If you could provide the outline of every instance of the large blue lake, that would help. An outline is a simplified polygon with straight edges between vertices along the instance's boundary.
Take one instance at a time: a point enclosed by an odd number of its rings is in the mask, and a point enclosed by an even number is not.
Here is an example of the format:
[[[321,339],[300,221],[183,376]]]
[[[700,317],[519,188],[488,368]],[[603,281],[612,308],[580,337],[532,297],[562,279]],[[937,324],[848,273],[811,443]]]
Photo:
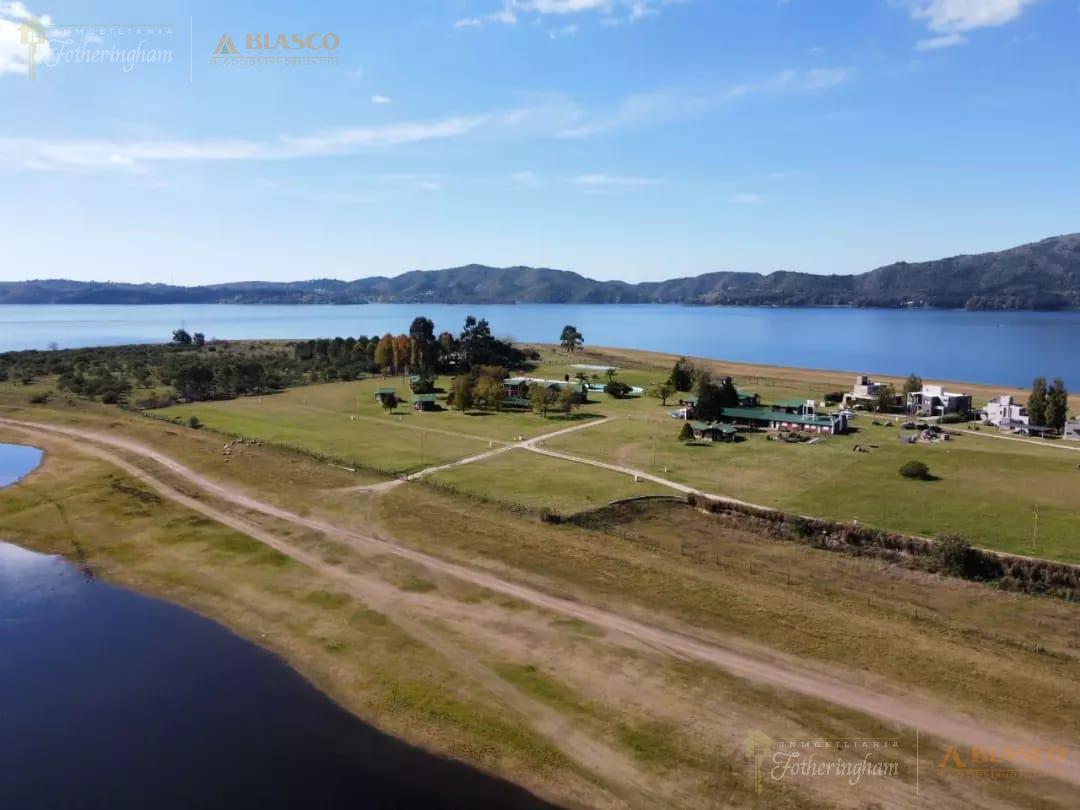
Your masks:
[[[663,305],[569,305],[547,304],[493,305],[375,304],[356,306],[247,306],[223,305],[117,306],[0,306],[0,351],[48,347],[52,342],[64,347],[167,340],[172,330],[181,327],[223,339],[329,337],[406,331],[413,317],[423,314],[435,320],[437,330],[459,331],[466,314],[488,318],[495,333],[522,341],[556,341],[564,324],[576,324],[588,345],[628,347],[738,361],[902,375],[915,371],[925,378],[1029,386],[1034,375],[1061,376],[1074,390],[1080,387],[1080,312],[984,312],[913,310],[728,308]]]

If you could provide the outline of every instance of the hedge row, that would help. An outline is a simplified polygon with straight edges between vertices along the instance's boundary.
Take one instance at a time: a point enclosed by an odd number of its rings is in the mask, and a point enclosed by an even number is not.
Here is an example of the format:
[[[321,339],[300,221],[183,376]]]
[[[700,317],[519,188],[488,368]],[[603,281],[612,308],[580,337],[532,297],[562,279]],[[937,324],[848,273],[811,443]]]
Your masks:
[[[932,540],[856,525],[845,524],[732,502],[715,500],[699,494],[692,494],[686,497],[689,505],[713,514],[734,515],[750,521],[775,536],[820,548],[908,563],[930,571],[994,585],[1003,589],[1057,597],[1071,601],[1080,601],[1080,567],[1068,564],[1004,554],[971,546],[965,539],[955,536],[945,536]]]

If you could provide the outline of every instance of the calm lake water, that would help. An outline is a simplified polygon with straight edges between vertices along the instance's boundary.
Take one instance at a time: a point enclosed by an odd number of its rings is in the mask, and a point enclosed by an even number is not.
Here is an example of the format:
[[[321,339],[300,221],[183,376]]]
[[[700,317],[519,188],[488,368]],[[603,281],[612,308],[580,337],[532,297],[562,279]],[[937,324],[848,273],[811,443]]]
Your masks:
[[[168,340],[172,330],[182,327],[218,338],[302,338],[364,335],[405,332],[415,315],[432,317],[438,329],[458,333],[467,314],[488,318],[496,335],[527,341],[556,342],[563,324],[576,324],[589,345],[628,347],[747,362],[904,375],[914,371],[926,378],[1029,386],[1034,375],[1061,376],[1074,390],[1080,387],[1080,312],[986,312],[910,310],[730,308],[659,305],[567,305],[545,304],[499,305],[374,304],[357,306],[247,306],[219,305],[121,306],[0,306],[0,350],[47,347],[52,341],[64,347]]]
[[[0,808],[11,810],[121,810],[289,808],[547,807],[520,788],[413,748],[360,722],[312,687],[277,658],[210,621],[175,606],[89,579],[69,562],[0,542]],[[0,485],[26,473],[40,460],[25,449],[0,444]]]

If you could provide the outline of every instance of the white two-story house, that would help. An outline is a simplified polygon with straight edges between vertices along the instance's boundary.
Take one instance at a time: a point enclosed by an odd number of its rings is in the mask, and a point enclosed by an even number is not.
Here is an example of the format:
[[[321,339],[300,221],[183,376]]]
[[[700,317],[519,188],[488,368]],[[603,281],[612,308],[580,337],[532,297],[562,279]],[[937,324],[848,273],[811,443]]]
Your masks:
[[[996,426],[1006,428],[1023,425],[1030,425],[1030,420],[1026,406],[1018,404],[1012,395],[1001,395],[990,400],[986,408],[986,422]]]

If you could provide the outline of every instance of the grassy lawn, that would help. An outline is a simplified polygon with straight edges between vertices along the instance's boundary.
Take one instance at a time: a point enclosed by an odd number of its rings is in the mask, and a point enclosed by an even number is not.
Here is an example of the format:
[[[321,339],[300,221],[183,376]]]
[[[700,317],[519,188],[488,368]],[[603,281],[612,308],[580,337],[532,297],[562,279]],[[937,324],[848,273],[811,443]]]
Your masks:
[[[154,411],[154,415],[186,421],[193,415],[213,429],[299,447],[387,471],[403,472],[443,463],[481,452],[496,442],[508,442],[552,432],[581,420],[600,415],[602,409],[589,405],[567,416],[542,417],[531,412],[474,410],[467,413],[448,409],[430,412],[416,412],[408,401],[409,387],[398,378],[376,379],[308,386],[268,396],[243,398],[224,402],[192,403]],[[375,389],[393,386],[403,402],[390,414],[373,398]],[[438,382],[442,388],[449,384],[443,377]],[[439,395],[445,409],[444,395]]]
[[[1037,555],[1080,563],[1080,470],[1080,454],[967,434],[939,444],[903,444],[899,428],[873,426],[867,414],[858,419],[859,431],[846,436],[828,437],[814,444],[790,444],[768,440],[766,433],[746,434],[735,444],[685,446],[677,441],[678,421],[663,417],[656,419],[643,415],[615,420],[584,433],[550,440],[548,447],[649,471],[710,492],[821,517],[858,522],[918,534],[960,533],[978,545],[1031,555],[1035,504],[1039,506],[1039,531],[1034,551]],[[901,478],[896,470],[912,458],[926,462],[939,481],[915,482]],[[857,444],[868,452],[853,452]]]
[[[683,445],[676,439],[680,424],[669,416],[676,398],[666,407],[650,397],[615,400],[601,393],[569,417],[542,418],[532,413],[445,410],[421,413],[410,408],[408,382],[399,377],[307,386],[270,396],[178,406],[153,413],[183,421],[194,415],[212,429],[296,447],[388,472],[407,472],[477,454],[499,443],[552,432],[579,419],[608,415],[609,423],[549,441],[550,448],[654,473],[702,490],[817,516],[927,535],[956,532],[985,547],[1080,563],[1080,453],[968,434],[938,445],[901,443],[899,428],[872,426],[872,415],[862,414],[854,423],[859,430],[845,437],[828,437],[810,446],[768,441],[765,434],[750,434],[734,445]],[[574,511],[641,491],[643,487],[614,474],[515,452],[475,467],[446,471],[437,480],[505,502]],[[587,350],[571,356],[544,347],[533,377],[558,379],[584,372],[601,384],[607,378],[602,367],[617,367],[617,379],[642,388],[667,376],[671,357],[623,350]],[[715,373],[732,372],[741,388],[757,391],[765,403],[778,398],[820,398],[850,386],[851,376],[840,372],[749,366],[708,361]],[[938,481],[912,483],[897,476],[900,465],[915,458],[928,464]],[[23,406],[31,394],[49,389],[51,380],[26,387],[5,382],[0,393]],[[394,387],[405,403],[387,415],[373,397],[379,387]],[[980,405],[999,389],[983,386],[968,386]],[[50,406],[62,408],[64,397],[56,396]],[[449,378],[439,378],[438,387],[449,388]],[[869,452],[854,453],[855,444]]]
[[[436,482],[450,486],[457,490],[476,494],[505,503],[533,508],[547,508],[564,515],[599,507],[619,499],[642,495],[679,495],[676,491],[645,481],[636,483],[627,475],[516,449],[484,461],[444,471],[432,477]]]

